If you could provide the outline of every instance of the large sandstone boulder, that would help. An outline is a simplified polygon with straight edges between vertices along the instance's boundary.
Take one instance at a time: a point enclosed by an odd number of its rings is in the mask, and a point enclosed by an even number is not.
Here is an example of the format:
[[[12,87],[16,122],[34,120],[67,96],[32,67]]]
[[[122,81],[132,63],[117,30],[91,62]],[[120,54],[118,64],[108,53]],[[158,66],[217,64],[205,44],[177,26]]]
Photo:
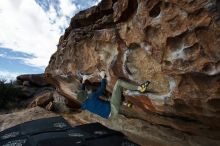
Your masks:
[[[51,91],[45,91],[45,92],[40,94],[33,98],[35,99],[30,103],[29,107],[34,107],[38,106],[45,107],[47,105],[52,101],[53,101],[53,92]]]
[[[31,84],[37,86],[47,86],[48,84],[46,80],[45,79],[44,74],[24,74],[26,75],[21,75],[17,77],[17,80],[23,81],[23,84],[29,84],[29,85]]]
[[[31,98],[39,94],[44,92],[45,91],[50,91],[55,89],[50,85],[49,84],[46,79],[44,75],[45,74],[23,74],[25,75],[21,75],[17,76],[17,80],[14,82],[14,86],[22,91],[21,98]]]
[[[92,76],[91,81],[96,82],[99,80],[98,75],[99,70],[106,70],[108,78],[108,85],[107,89],[111,92],[118,77],[127,79],[135,83],[139,84],[145,80],[150,80],[151,82],[148,93],[142,94],[135,92],[126,92],[126,99],[135,105],[133,109],[121,113],[129,117],[145,120],[149,123],[156,125],[160,125],[171,128],[174,134],[176,130],[205,138],[216,140],[220,139],[220,128],[219,124],[220,120],[220,59],[220,2],[217,0],[183,0],[179,1],[175,0],[103,0],[99,5],[79,13],[72,19],[69,27],[60,38],[57,50],[51,57],[50,62],[45,72],[46,73],[48,82],[52,84],[58,88],[61,94],[71,102],[73,107],[81,104],[75,101],[79,83],[76,78],[78,72],[83,72]],[[204,145],[218,145],[204,142]],[[155,131],[161,128],[155,126]]]
[[[31,108],[39,106],[44,108],[50,111],[59,112],[57,113],[67,112],[71,111],[71,108],[68,107],[68,101],[65,96],[63,96],[60,94],[55,90],[43,90],[37,94],[32,98],[30,104],[29,102],[28,108]]]

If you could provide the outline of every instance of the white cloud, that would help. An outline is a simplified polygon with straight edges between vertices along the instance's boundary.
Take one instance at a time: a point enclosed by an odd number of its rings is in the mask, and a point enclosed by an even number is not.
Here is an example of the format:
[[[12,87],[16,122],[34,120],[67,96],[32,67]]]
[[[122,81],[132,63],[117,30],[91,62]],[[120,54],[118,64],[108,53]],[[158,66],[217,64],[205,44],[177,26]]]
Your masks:
[[[60,0],[60,6],[61,10],[60,11],[61,15],[59,18],[55,9],[51,4],[48,11],[46,12],[33,0],[0,0],[0,47],[10,48],[14,51],[18,51],[34,55],[36,58],[31,58],[24,59],[24,62],[29,65],[43,68],[47,66],[51,55],[56,51],[56,46],[61,35],[60,27],[65,29],[69,25],[69,21],[65,18],[67,16],[71,17],[78,11],[75,5],[68,0]]]
[[[18,75],[25,74],[23,73],[14,72],[4,71],[0,71],[0,79],[8,80],[6,81],[8,82],[12,80],[15,80]]]
[[[0,39],[1,47],[11,48],[13,50],[32,54],[37,57],[33,59],[29,59],[29,64],[40,67],[45,67],[48,63],[50,57],[52,53],[56,51],[56,44],[60,36],[58,28],[54,27],[49,21],[48,17],[44,11],[32,0],[0,0],[0,7],[1,11],[0,16]],[[15,5],[14,1],[19,1],[21,2]]]
[[[60,0],[60,5],[62,14],[67,16],[71,16],[72,13],[77,10],[75,5],[70,2],[72,1],[66,0],[68,1]]]

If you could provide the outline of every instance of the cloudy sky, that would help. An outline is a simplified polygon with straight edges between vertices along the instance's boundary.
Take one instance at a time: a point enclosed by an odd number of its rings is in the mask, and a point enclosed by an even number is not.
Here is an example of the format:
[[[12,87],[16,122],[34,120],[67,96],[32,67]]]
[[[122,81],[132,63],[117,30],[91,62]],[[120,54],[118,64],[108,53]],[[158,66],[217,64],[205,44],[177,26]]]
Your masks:
[[[42,73],[48,64],[50,57],[56,50],[56,46],[58,43],[59,37],[63,34],[65,30],[69,25],[70,19],[79,11],[98,4],[102,0],[0,0],[0,78],[13,79],[19,74],[34,73]]]

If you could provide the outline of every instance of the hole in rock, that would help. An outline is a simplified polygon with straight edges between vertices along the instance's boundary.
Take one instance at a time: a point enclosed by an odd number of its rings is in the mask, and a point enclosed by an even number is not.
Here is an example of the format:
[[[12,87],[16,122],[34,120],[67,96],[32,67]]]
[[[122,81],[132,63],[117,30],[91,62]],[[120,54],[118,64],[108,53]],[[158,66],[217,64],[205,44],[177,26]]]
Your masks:
[[[132,29],[129,27],[127,27],[127,31],[130,31]]]
[[[216,1],[217,9],[219,13],[220,11],[220,1]]]
[[[151,26],[147,26],[144,30],[145,30],[146,37],[149,38],[156,36],[154,35],[159,31],[157,29]]]
[[[149,13],[150,17],[156,17],[160,14],[161,10],[160,8],[161,4],[161,1],[155,5],[151,10]]]
[[[171,66],[173,64],[169,61],[165,60],[164,63],[165,66]]]
[[[134,49],[140,48],[140,45],[136,43],[131,43],[128,48],[133,50]]]
[[[220,72],[220,61],[216,63],[212,62],[206,63],[202,69],[202,73],[203,72],[209,75],[218,75]],[[220,79],[219,77],[219,81],[220,83]]]
[[[113,4],[118,1],[116,0],[112,0]]]
[[[138,3],[137,0],[129,0],[127,9],[123,12],[120,19],[119,20],[119,24],[121,22],[125,22],[130,18],[136,13],[138,7]]]
[[[172,51],[174,51],[181,50],[183,46],[184,40],[183,39],[187,34],[187,32],[185,32],[177,36],[173,37],[168,37],[167,40],[167,44],[171,50]]]
[[[212,98],[214,99],[209,99],[207,102],[209,105],[216,109],[220,109],[220,99],[218,98]]]
[[[166,2],[164,4],[164,8],[166,9],[170,7],[170,3]]]

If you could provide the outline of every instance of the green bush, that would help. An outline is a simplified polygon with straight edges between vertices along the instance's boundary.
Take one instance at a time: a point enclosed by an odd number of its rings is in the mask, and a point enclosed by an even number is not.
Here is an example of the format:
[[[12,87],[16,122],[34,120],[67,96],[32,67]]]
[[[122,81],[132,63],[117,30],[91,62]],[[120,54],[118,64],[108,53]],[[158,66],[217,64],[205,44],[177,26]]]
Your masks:
[[[17,101],[17,98],[20,94],[21,96],[21,90],[17,88],[15,88],[14,84],[13,86],[13,81],[12,81],[8,83],[7,84],[6,80],[2,79],[0,79],[0,108],[6,108],[9,103],[12,103]]]

